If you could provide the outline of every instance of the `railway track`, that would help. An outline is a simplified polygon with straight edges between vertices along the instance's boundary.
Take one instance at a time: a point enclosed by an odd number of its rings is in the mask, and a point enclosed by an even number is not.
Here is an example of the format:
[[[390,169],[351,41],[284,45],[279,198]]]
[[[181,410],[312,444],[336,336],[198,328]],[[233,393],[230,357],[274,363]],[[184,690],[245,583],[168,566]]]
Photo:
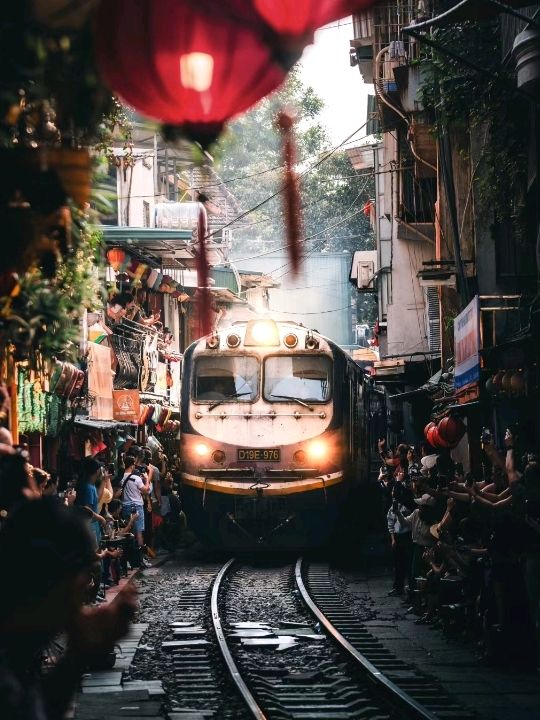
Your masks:
[[[177,685],[176,706],[171,707],[175,720],[237,718],[315,720],[467,720],[472,717],[448,697],[432,681],[393,656],[348,609],[332,585],[328,565],[304,563],[301,558],[294,564],[271,566],[242,564],[232,559],[219,568],[201,574],[179,597],[177,620],[170,623],[173,640],[164,643],[172,652]],[[233,685],[238,692],[230,692]]]

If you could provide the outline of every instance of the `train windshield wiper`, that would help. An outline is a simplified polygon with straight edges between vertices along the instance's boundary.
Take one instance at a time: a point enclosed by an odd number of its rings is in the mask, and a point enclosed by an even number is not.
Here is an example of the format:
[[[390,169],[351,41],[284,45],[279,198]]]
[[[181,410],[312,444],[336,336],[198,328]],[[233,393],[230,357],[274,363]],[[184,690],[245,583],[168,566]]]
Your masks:
[[[246,391],[244,392],[236,392],[226,396],[219,400],[209,405],[209,411],[213,409],[223,403],[229,400],[238,398],[244,396],[251,395],[251,391]]]
[[[271,393],[271,397],[276,398],[289,400],[294,401],[307,408],[311,411],[314,411],[314,408],[300,398],[294,396],[284,395],[278,395]]]

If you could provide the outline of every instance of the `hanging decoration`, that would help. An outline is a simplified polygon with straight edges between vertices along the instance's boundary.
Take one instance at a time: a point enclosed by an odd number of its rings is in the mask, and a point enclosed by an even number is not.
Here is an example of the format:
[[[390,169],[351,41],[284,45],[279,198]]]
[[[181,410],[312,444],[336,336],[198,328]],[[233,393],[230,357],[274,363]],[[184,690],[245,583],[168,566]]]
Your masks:
[[[117,272],[122,271],[126,269],[126,253],[120,248],[115,247],[107,250],[107,259],[111,267]]]
[[[371,2],[364,0],[254,0],[255,8],[268,25],[281,35],[302,39],[302,48],[313,41],[313,34],[316,29],[371,5]]]
[[[202,336],[209,334],[211,330],[211,311],[210,294],[208,288],[208,282],[209,270],[206,247],[207,231],[207,217],[205,207],[200,203],[200,208],[197,229],[197,277],[198,290],[200,301],[200,330]]]
[[[293,133],[294,116],[290,111],[283,110],[278,113],[276,124],[282,136],[283,144],[284,186],[283,194],[284,198],[285,222],[292,273],[296,275],[299,270],[301,258],[301,243],[303,239],[301,205],[300,201],[299,182],[295,169],[296,157],[296,150]]]
[[[98,10],[95,25],[95,42],[98,65],[111,89],[141,113],[170,125],[180,134],[198,142],[205,148],[217,138],[226,122],[251,106],[280,85],[285,78],[286,70],[276,59],[273,48],[263,42],[257,30],[263,27],[255,12],[251,0],[235,0],[232,11],[227,2],[193,3],[189,0],[144,0],[134,3],[129,0],[103,0]],[[140,41],[126,43],[126,37],[136,38]],[[247,16],[245,23],[238,20],[243,15]]]

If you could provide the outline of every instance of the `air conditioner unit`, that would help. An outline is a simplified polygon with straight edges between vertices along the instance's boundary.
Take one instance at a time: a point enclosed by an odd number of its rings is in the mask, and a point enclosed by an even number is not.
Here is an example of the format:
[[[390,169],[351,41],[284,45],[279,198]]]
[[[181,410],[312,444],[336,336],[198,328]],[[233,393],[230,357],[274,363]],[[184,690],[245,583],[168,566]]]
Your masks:
[[[377,251],[358,251],[354,253],[353,258],[350,275],[351,282],[354,282],[359,292],[363,293],[376,291],[375,282],[375,278],[377,270]]]

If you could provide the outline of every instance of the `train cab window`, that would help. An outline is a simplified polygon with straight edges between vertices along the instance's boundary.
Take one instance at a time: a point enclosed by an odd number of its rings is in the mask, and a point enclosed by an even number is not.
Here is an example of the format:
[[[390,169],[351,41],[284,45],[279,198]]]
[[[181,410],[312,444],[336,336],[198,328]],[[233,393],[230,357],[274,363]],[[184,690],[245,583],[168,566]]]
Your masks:
[[[326,402],[330,396],[330,388],[332,365],[330,358],[322,355],[316,356],[288,355],[290,356],[274,356],[266,358],[264,366],[264,399],[271,401],[285,401],[289,398],[313,402]]]
[[[194,401],[205,402],[227,401],[234,402],[252,402],[257,398],[259,382],[259,362],[257,358],[246,356],[234,356],[220,357],[199,357],[195,363],[193,397]]]

